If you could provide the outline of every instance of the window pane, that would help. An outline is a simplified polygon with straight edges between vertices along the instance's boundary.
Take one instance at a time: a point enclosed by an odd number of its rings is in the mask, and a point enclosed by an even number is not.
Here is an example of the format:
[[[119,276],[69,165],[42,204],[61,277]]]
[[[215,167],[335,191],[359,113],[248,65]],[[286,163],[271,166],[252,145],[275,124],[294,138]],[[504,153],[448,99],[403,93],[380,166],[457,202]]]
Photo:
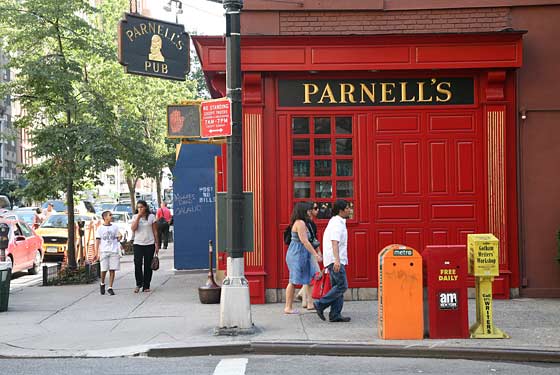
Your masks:
[[[353,197],[353,182],[351,181],[337,181],[336,185],[337,187],[337,197],[340,198],[346,198]]]
[[[316,118],[314,119],[315,125],[315,134],[330,134],[331,130],[330,118]]]
[[[330,219],[332,216],[332,204],[329,202],[318,202],[319,207],[319,211],[317,217],[319,219]]]
[[[336,134],[352,134],[352,118],[350,117],[336,117]]]
[[[294,160],[293,163],[293,176],[296,177],[309,177],[310,175],[310,162],[307,160]]]
[[[310,144],[308,139],[294,139],[293,142],[293,155],[298,156],[308,156],[310,153]]]
[[[337,166],[336,171],[336,175],[339,176],[352,176],[353,174],[352,168],[353,164],[353,160],[337,160],[336,163]]]
[[[331,164],[332,166],[331,160],[315,160],[315,176],[330,176],[332,175],[332,171]]]
[[[328,181],[317,181],[315,184],[315,196],[318,198],[331,198],[332,196],[332,182]]]
[[[295,182],[294,183],[294,198],[309,198],[310,196],[310,182],[301,181],[297,181]]]
[[[309,118],[303,117],[294,117],[292,120],[292,133],[295,134],[309,134]]]
[[[336,139],[336,154],[339,155],[352,155],[352,139]]]
[[[315,155],[331,155],[331,140],[329,139],[315,139],[314,143],[314,147]]]

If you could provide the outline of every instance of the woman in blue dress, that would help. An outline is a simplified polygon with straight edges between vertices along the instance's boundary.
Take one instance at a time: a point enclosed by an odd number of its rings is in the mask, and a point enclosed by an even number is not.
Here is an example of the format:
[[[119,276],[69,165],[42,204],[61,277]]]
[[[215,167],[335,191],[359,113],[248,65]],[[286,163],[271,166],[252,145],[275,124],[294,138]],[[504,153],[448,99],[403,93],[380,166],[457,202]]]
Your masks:
[[[286,289],[286,302],[284,310],[284,314],[298,314],[299,312],[293,309],[293,305],[295,285],[304,285],[309,284],[315,272],[314,263],[311,261],[314,256],[318,262],[322,261],[320,254],[315,250],[309,240],[310,234],[307,228],[306,221],[309,216],[309,212],[312,208],[311,204],[304,202],[298,202],[294,207],[291,217],[291,241],[286,256],[286,261],[289,271],[289,282]]]

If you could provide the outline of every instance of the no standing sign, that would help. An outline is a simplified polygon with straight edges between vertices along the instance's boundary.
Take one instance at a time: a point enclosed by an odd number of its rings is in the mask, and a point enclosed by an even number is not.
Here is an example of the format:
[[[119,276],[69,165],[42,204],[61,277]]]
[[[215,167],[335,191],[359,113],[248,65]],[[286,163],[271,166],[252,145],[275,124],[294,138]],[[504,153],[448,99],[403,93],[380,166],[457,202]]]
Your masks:
[[[231,136],[232,132],[231,102],[229,98],[222,98],[220,99],[205,101],[201,103],[200,115],[201,137],[206,138]]]

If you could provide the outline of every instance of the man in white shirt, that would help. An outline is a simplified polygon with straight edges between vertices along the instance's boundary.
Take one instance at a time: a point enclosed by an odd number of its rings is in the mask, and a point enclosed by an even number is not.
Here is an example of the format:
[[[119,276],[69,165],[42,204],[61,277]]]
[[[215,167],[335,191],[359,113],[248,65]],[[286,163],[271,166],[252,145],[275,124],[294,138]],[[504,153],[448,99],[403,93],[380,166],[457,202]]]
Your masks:
[[[349,322],[351,317],[345,317],[341,315],[344,299],[344,293],[348,287],[348,283],[345,268],[348,263],[347,247],[348,235],[346,225],[346,219],[350,216],[351,210],[349,202],[342,200],[338,200],[334,203],[333,210],[334,215],[330,220],[325,230],[323,237],[323,265],[328,269],[332,287],[330,291],[319,300],[314,303],[317,314],[322,320],[326,320],[324,314],[324,310],[330,306],[329,319],[330,322]]]

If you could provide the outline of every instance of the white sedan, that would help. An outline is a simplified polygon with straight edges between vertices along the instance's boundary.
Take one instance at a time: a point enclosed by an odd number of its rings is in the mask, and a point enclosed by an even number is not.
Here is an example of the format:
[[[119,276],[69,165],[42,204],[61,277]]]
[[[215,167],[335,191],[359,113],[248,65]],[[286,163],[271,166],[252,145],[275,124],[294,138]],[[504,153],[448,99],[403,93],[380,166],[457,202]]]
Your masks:
[[[132,218],[128,212],[120,211],[115,211],[111,213],[113,220],[112,221],[119,229],[123,236],[122,242],[126,242],[132,240],[132,233],[131,224]]]

